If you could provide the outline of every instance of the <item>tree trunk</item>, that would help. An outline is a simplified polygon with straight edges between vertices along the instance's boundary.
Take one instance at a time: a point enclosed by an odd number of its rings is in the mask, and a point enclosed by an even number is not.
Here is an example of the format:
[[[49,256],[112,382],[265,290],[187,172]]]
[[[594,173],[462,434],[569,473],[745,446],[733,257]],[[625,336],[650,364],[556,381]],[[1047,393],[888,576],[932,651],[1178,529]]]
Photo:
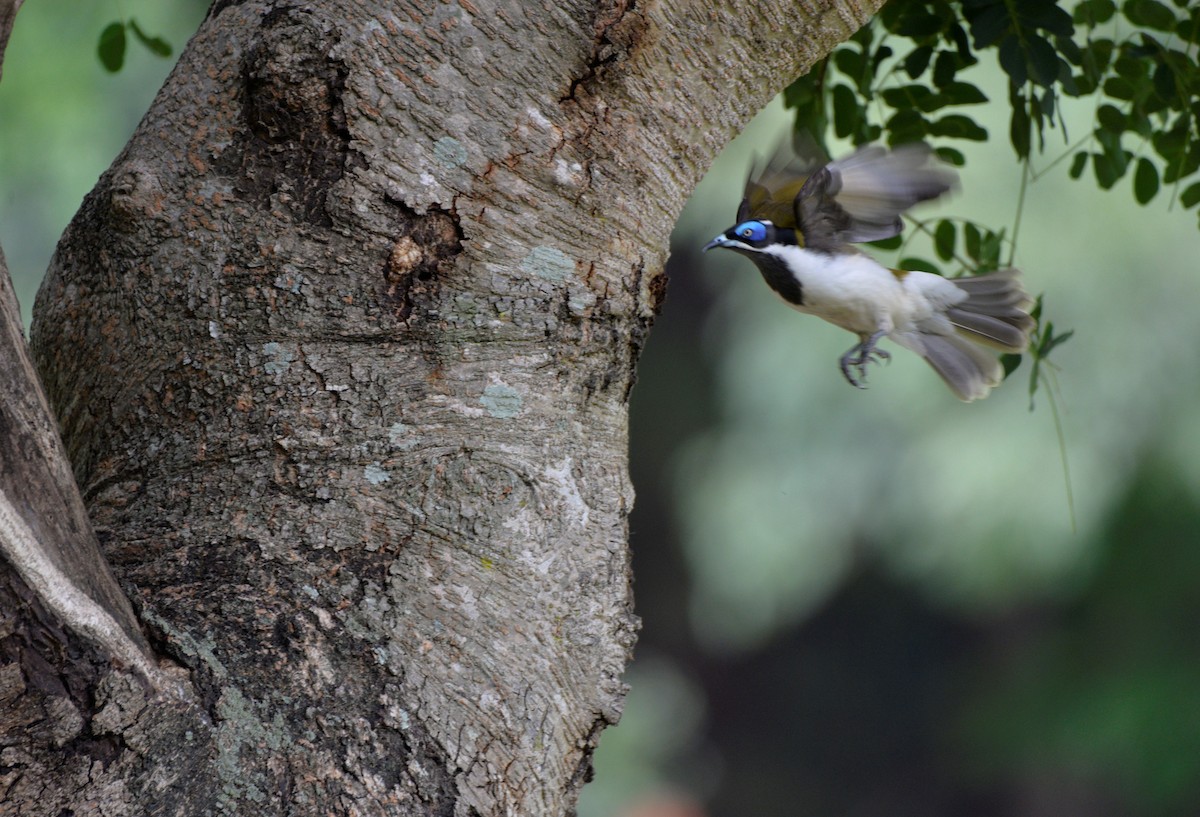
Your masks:
[[[663,294],[667,238],[682,205],[715,154],[775,92],[867,18],[859,3],[615,2],[234,2],[217,2],[128,146],[92,192],[62,239],[36,306],[32,347],[104,552],[166,670],[140,674],[83,648],[47,650],[45,676],[73,679],[58,685],[0,665],[0,700],[38,708],[40,729],[3,733],[0,790],[14,814],[562,814],[571,812],[601,729],[620,717],[623,671],[635,639],[627,548],[626,407],[638,354]]]

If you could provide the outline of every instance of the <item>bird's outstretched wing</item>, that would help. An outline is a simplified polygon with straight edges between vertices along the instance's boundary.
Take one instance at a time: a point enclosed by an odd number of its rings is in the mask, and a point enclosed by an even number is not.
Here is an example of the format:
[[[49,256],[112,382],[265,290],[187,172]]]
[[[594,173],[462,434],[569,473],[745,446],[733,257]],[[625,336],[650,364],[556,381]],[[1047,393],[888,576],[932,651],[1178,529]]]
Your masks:
[[[801,158],[797,153],[790,138],[786,138],[781,141],[771,158],[762,167],[757,157],[753,163],[745,185],[744,197],[739,208],[737,219],[738,223],[751,219],[770,221],[780,227],[793,228],[797,227],[794,206],[797,197],[812,174],[826,164],[827,158],[814,146],[805,149],[806,158]]]
[[[957,180],[952,170],[933,159],[929,147],[919,144],[904,145],[889,151],[881,146],[867,146],[842,159],[821,165],[820,160],[798,158],[789,140],[784,141],[763,169],[750,175],[738,216],[739,222],[749,219],[769,220],[780,227],[796,229],[804,247],[833,253],[847,244],[884,239],[900,234],[902,227],[900,215],[915,204],[941,196],[956,186]]]

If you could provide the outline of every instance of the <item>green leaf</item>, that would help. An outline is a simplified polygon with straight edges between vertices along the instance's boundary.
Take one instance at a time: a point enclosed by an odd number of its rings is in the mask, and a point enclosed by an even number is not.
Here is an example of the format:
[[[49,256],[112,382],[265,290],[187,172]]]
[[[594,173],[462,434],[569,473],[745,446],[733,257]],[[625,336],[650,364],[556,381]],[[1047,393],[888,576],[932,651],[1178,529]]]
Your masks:
[[[896,33],[914,40],[917,40],[934,35],[940,32],[945,23],[944,19],[931,13],[920,4],[912,4],[904,8],[907,13],[903,15],[894,29]]]
[[[864,63],[863,55],[855,48],[848,47],[839,49],[833,53],[833,60],[839,71],[852,80],[856,80],[861,76]]]
[[[878,71],[880,64],[892,56],[893,52],[891,48],[882,43],[872,56],[872,71]]]
[[[1153,74],[1153,85],[1155,93],[1162,101],[1173,104],[1179,97],[1179,90],[1177,89],[1175,73],[1170,64],[1164,61],[1158,65]]]
[[[868,242],[870,246],[883,250],[894,250],[898,249],[902,246],[903,240],[902,236],[897,235],[887,239],[883,239],[872,242]]]
[[[129,26],[138,41],[150,51],[160,57],[166,58],[171,56],[172,49],[169,43],[160,37],[151,37],[144,32],[137,23],[135,19],[130,18],[129,22]]]
[[[1045,91],[1037,100],[1037,106],[1041,115],[1053,123],[1056,109],[1056,96],[1053,87],[1049,87]]]
[[[1070,37],[1074,32],[1074,24],[1071,15],[1054,3],[1043,0],[1032,0],[1034,1],[1021,3],[1019,12],[1023,21],[1053,34],[1063,37]]]
[[[951,147],[943,146],[935,149],[935,154],[943,161],[955,167],[963,167],[966,163],[964,155],[959,151]]]
[[[1054,39],[1055,46],[1061,55],[1072,64],[1077,65],[1081,64],[1083,52],[1079,45],[1069,37],[1059,36]]]
[[[851,48],[842,48],[835,53],[837,68],[851,80],[858,93],[865,99],[870,98],[877,65],[869,56],[869,43],[863,45],[864,51],[860,53],[856,50]]]
[[[975,64],[977,61],[972,54],[970,46],[970,41],[964,28],[955,21],[950,28],[950,35],[947,41],[954,43],[957,55],[960,61],[960,65],[964,67]]]
[[[1114,163],[1119,175],[1123,175],[1126,170],[1131,154],[1123,148],[1121,136],[1100,130],[1095,132],[1096,140]]]
[[[933,81],[934,85],[940,88],[944,88],[953,82],[957,71],[962,67],[960,54],[953,51],[941,51],[934,62]]]
[[[902,109],[916,106],[924,110],[926,106],[935,95],[927,86],[919,84],[910,84],[905,86],[884,89],[880,94],[884,101],[890,106],[897,109]]]
[[[938,266],[929,260],[917,257],[904,257],[898,262],[899,268],[905,270],[913,270],[929,272],[940,275],[942,274]]]
[[[1152,137],[1155,127],[1143,106],[1135,106],[1128,118],[1130,129],[1138,133],[1148,140]]]
[[[1194,142],[1188,151],[1184,154],[1182,162],[1168,168],[1164,175],[1164,181],[1170,183],[1189,177],[1200,169],[1200,142]]]
[[[970,13],[964,7],[964,12],[967,16],[974,43],[974,47],[978,50],[992,45],[1011,29],[1011,23],[1007,10],[1001,2],[987,5],[980,13]]]
[[[1140,55],[1135,55],[1132,48],[1127,48],[1125,52],[1117,57],[1112,66],[1117,75],[1137,85],[1148,76],[1148,70],[1147,61]]]
[[[1035,300],[1033,308],[1028,312],[1039,328],[1043,328],[1043,322],[1041,319],[1043,307],[1044,295],[1039,294]],[[1030,345],[1036,349],[1036,341]]]
[[[1142,156],[1138,160],[1134,176],[1134,195],[1139,204],[1145,205],[1154,198],[1159,188],[1159,176],[1157,168],[1154,163]]]
[[[980,250],[980,268],[984,270],[996,269],[999,265],[1000,253],[1003,240],[1003,232],[995,232],[989,231],[984,235]]]
[[[980,104],[988,102],[987,96],[976,86],[967,82],[954,81],[943,86],[941,92],[949,104],[958,105]]]
[[[1081,65],[1086,76],[1097,83],[1107,69],[1111,61],[1114,48],[1113,41],[1106,39],[1097,39],[1088,44],[1083,50]]]
[[[822,64],[818,63],[808,74],[796,80],[784,89],[783,98],[785,108],[798,108],[807,110],[814,104],[815,98],[813,77],[821,74]]]
[[[832,92],[833,118],[835,132],[838,137],[845,138],[849,136],[854,132],[861,117],[861,111],[857,97],[851,88],[841,83],[834,85]]]
[[[97,49],[99,59],[106,70],[113,73],[119,71],[123,65],[126,47],[126,25],[121,22],[113,22],[104,29],[100,36]]]
[[[953,258],[957,235],[956,227],[952,221],[942,219],[938,224],[934,233],[934,246],[937,254],[943,261],[949,261]]]
[[[919,141],[925,137],[928,132],[928,124],[924,119],[919,111],[911,108],[897,111],[886,123],[886,128],[889,133],[888,141],[890,145],[895,145],[908,142]]]
[[[1078,24],[1093,25],[1104,23],[1111,19],[1116,10],[1116,4],[1111,0],[1086,0],[1076,5],[1073,16],[1074,22]]]
[[[1023,359],[1021,354],[1010,353],[1001,355],[1000,361],[1004,371],[1004,377],[1006,378],[1019,367]]]
[[[1174,12],[1167,6],[1157,0],[1128,0],[1121,8],[1126,18],[1136,26],[1171,32],[1175,29],[1176,19]]]
[[[1099,125],[1104,129],[1113,133],[1119,134],[1126,130],[1126,116],[1117,108],[1109,103],[1101,106],[1097,109],[1097,120]]]
[[[1097,89],[1097,82],[1085,72],[1073,76],[1073,87],[1068,94],[1073,97],[1079,97],[1088,96],[1094,93]]]
[[[1186,114],[1179,116],[1171,128],[1155,133],[1152,138],[1152,142],[1157,152],[1170,164],[1176,163],[1183,155],[1189,143],[1190,123],[1189,117]]]
[[[988,137],[986,129],[979,125],[967,116],[959,114],[951,114],[929,124],[929,131],[931,135],[975,141],[986,141]]]
[[[1022,95],[1017,95],[1012,99],[1011,106],[1010,129],[1010,141],[1018,158],[1025,158],[1029,156],[1031,145],[1031,124],[1025,99]]]
[[[1086,167],[1088,158],[1088,153],[1084,151],[1080,151],[1073,156],[1069,172],[1070,179],[1079,179],[1082,175]]]
[[[1180,196],[1180,203],[1185,208],[1190,208],[1200,204],[1200,181],[1191,185],[1182,192]]]
[[[1037,352],[1039,357],[1044,358],[1048,356],[1055,348],[1069,340],[1074,335],[1074,330],[1068,331],[1060,335],[1053,335],[1053,322],[1047,322],[1045,329],[1042,334],[1037,343]]]
[[[1110,153],[1092,153],[1093,169],[1097,183],[1102,189],[1107,190],[1112,188],[1123,174],[1118,168]]]
[[[1138,35],[1141,42],[1129,46],[1129,54],[1136,58],[1154,57],[1162,53],[1166,52],[1167,48],[1159,39],[1145,31],[1140,31]]]
[[[1185,42],[1196,43],[1200,43],[1200,8],[1194,8],[1189,19],[1180,21],[1176,29],[1176,34]]]
[[[1051,87],[1058,75],[1059,63],[1057,52],[1052,44],[1044,38],[1030,35],[1027,41],[1028,64],[1033,80],[1043,87]]]
[[[1103,88],[1106,95],[1114,99],[1129,101],[1134,100],[1137,95],[1137,89],[1131,81],[1120,77],[1110,77],[1103,83]]]
[[[1076,75],[1072,72],[1070,64],[1065,60],[1059,60],[1059,73],[1057,78],[1064,94],[1076,97],[1080,96],[1080,92],[1076,80]],[[1053,90],[1053,87],[1047,90]]]
[[[980,257],[981,249],[981,234],[977,226],[974,223],[968,222],[964,225],[964,245],[968,256],[973,260],[978,261]]]
[[[933,55],[933,50],[932,46],[925,45],[916,48],[904,59],[903,63],[904,69],[911,79],[916,79],[923,74],[928,67]]]
[[[1018,39],[1015,35],[1010,34],[1003,39],[998,50],[999,61],[1002,68],[1010,77],[1011,84],[1018,86],[1024,85],[1028,78],[1027,68],[1024,56],[1021,51]]]

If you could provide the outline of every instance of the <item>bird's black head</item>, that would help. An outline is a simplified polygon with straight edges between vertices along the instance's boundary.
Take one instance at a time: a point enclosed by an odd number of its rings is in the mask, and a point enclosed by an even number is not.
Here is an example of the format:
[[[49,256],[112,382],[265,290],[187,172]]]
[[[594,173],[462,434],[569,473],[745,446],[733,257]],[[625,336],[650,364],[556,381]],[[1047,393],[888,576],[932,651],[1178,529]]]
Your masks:
[[[756,254],[772,244],[796,244],[795,231],[787,228],[779,228],[769,220],[747,220],[739,223],[716,237],[703,248],[706,251],[713,248],[724,248],[747,254]]]
[[[715,238],[704,247],[705,251],[714,248],[724,248],[733,250],[749,258],[759,270],[768,285],[790,303],[798,305],[804,304],[801,284],[784,259],[777,254],[765,251],[769,247],[779,245],[798,245],[795,229],[778,227],[769,220],[744,220]]]

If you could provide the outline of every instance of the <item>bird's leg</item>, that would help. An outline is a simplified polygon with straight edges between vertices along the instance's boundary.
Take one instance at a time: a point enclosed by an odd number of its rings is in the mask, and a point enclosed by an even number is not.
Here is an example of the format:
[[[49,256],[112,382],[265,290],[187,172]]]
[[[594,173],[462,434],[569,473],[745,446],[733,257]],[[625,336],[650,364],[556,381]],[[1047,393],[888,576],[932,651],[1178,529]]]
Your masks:
[[[861,389],[865,388],[866,372],[866,365],[873,360],[881,362],[890,361],[891,354],[884,350],[876,348],[877,343],[887,334],[886,330],[880,330],[869,336],[860,336],[860,343],[848,350],[840,359],[840,365],[842,373],[850,384]]]

